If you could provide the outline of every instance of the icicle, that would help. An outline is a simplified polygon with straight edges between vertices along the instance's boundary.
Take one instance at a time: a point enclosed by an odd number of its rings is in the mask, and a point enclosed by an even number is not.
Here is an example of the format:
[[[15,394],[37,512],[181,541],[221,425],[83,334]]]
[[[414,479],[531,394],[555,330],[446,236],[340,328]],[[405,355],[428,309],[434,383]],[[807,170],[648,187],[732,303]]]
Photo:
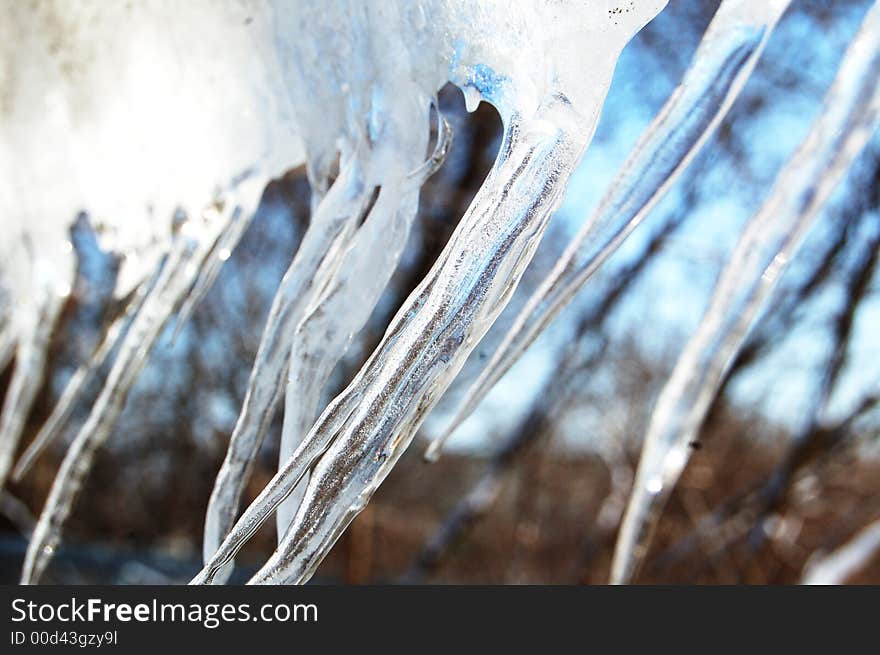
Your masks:
[[[595,129],[599,106],[589,108],[586,120],[562,96],[556,95],[529,121],[514,115],[507,122],[505,142],[498,161],[434,267],[394,318],[383,340],[347,389],[330,404],[298,448],[247,510],[194,582],[209,583],[251,534],[291,492],[313,462],[317,461],[302,504],[277,551],[252,581],[299,582],[306,580],[351,520],[361,510],[409,444],[424,417],[460,369],[466,357],[506,304],[534,251],[567,180]]]
[[[228,568],[238,550],[257,530],[277,506],[289,494],[305,472],[325,450],[344,422],[351,416],[359,399],[356,395],[345,397],[337,397],[324,411],[321,416],[326,432],[304,439],[293,455],[289,458],[238,520],[202,570],[189,584],[209,584],[222,582],[227,575]]]
[[[231,436],[225,459],[217,476],[206,513],[203,551],[206,560],[210,558],[235,521],[242,492],[264,436],[279,401],[293,337],[306,305],[329,281],[339,266],[346,242],[368,202],[371,189],[366,188],[359,148],[344,164],[339,176],[322,200],[291,264],[283,279],[273,302],[250,377],[242,409]]]
[[[149,292],[124,339],[104,386],[87,420],[78,433],[65,456],[37,524],[26,555],[22,576],[22,584],[34,583],[39,579],[57,547],[63,525],[89,471],[97,449],[106,441],[116,420],[124,407],[126,396],[163,328],[191,286],[197,273],[195,263],[203,259],[220,227],[216,212],[207,211],[195,220],[185,220],[180,224],[171,250],[153,289]]]
[[[62,434],[64,428],[82,394],[106,360],[142,306],[148,291],[154,284],[159,274],[158,268],[149,282],[141,283],[136,289],[133,297],[125,309],[124,313],[112,322],[99,346],[87,362],[78,367],[69,381],[48,418],[33,441],[29,445],[18,461],[12,473],[12,479],[17,482],[23,478],[43,451],[58,437]]]
[[[880,89],[877,72],[880,68],[880,2],[871,7],[859,32],[849,48],[820,114],[802,145],[781,172],[765,205],[751,218],[717,284],[702,322],[685,348],[659,398],[648,429],[632,494],[623,520],[612,567],[612,583],[629,582],[645,557],[656,520],[689,457],[688,444],[694,439],[728,367],[742,343],[751,324],[820,209],[871,136],[880,120]]]
[[[802,584],[809,585],[838,585],[845,584],[850,577],[869,564],[880,552],[880,519],[863,529],[850,541],[831,553],[823,557],[812,557],[806,566]]]
[[[531,297],[484,369],[465,395],[465,399],[444,432],[431,443],[424,456],[430,461],[436,461],[445,442],[531,344],[569,302],[592,275],[653,209],[699,152],[727,113],[748,79],[770,35],[791,0],[724,0],[708,28],[681,83],[643,135],[593,213],[586,221],[548,277]]]
[[[462,89],[474,88],[500,110],[505,126],[505,139],[496,164],[435,265],[392,322],[379,346],[346,390],[330,403],[297,449],[247,509],[193,583],[211,583],[250,536],[288,496],[309,468],[315,465],[302,503],[278,550],[253,581],[301,581],[307,579],[346,526],[363,507],[411,441],[421,422],[462,366],[465,358],[502,310],[529,261],[573,169],[594,132],[618,55],[631,36],[666,5],[662,0],[629,3],[627,11],[612,11],[604,5],[570,3],[525,5],[521,13],[488,4],[484,14],[453,4],[424,2],[414,9],[393,5],[385,12],[366,12],[380,35],[396,22],[387,20],[394,11],[408,15],[405,26],[423,39],[427,29],[442,26],[437,34],[440,67],[432,71],[430,60],[421,65],[420,78],[431,73],[441,85],[444,65]],[[341,16],[322,35],[361,38],[358,25],[365,13],[351,8]],[[577,82],[573,46],[590,38],[595,56],[588,71]],[[530,45],[539,41],[534,28],[548,27],[539,37],[555,44],[554,58],[538,57]],[[304,61],[320,66],[328,61],[307,51]],[[424,41],[409,39],[414,54],[424,52]],[[381,100],[392,88],[376,87],[371,92]],[[354,37],[345,31],[345,25],[354,29]],[[391,91],[396,100],[407,96]]]
[[[14,372],[4,399],[2,414],[0,418],[0,489],[5,485],[26,420],[43,378],[50,338],[57,318],[67,297],[66,291],[63,295],[47,290],[37,303],[21,328]]]
[[[298,326],[291,352],[283,430],[279,459],[281,464],[290,457],[307,433],[317,415],[321,392],[334,368],[347,350],[353,337],[366,322],[396,266],[408,238],[412,222],[416,216],[419,190],[425,181],[442,164],[451,142],[451,129],[438,110],[438,138],[433,154],[420,168],[401,180],[390,180],[383,186],[369,215],[357,233],[333,282]],[[278,537],[280,541],[290,524],[305,490],[305,478],[279,508],[277,513]]]
[[[288,91],[280,73],[271,11],[266,0],[190,0],[184,4],[152,0],[109,4],[95,0],[43,0],[37,3],[0,2],[0,69],[9,74],[0,75],[0,140],[10,155],[14,208],[28,208],[33,222],[65,212],[88,211],[94,223],[102,229],[101,248],[129,254],[120,267],[116,296],[123,297],[148,275],[169,248],[169,222],[175,207],[197,216],[214,190],[255,171],[266,180],[303,161],[302,148],[291,127]],[[222,103],[216,97],[222,86]]]

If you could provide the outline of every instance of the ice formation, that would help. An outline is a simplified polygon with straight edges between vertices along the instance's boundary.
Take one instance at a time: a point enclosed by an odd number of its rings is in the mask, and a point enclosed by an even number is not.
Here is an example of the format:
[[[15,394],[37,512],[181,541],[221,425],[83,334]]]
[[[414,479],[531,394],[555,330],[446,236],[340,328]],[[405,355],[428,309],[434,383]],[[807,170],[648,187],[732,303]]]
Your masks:
[[[15,351],[15,369],[4,399],[0,423],[0,484],[5,484],[28,413],[41,383],[52,329],[70,292],[74,267],[71,242],[65,239],[63,229],[58,229],[60,221],[45,221],[36,226],[10,219],[5,224],[9,240],[5,242],[1,253],[4,264],[4,282],[12,309],[2,329],[8,357]],[[38,249],[46,248],[50,252],[38,254]]]
[[[592,138],[618,56],[629,39],[667,4],[665,0],[575,2],[430,0],[366,3],[353,0],[200,0],[170,4],[157,0],[109,5],[99,0],[50,0],[39,4],[5,3],[0,9],[0,210],[6,239],[0,246],[0,365],[15,357],[16,366],[0,418],[0,486],[9,474],[27,413],[37,391],[53,326],[72,289],[75,255],[67,231],[77,211],[85,210],[102,235],[102,246],[122,256],[116,296],[130,298],[127,310],[112,323],[93,356],[76,371],[52,414],[14,471],[20,477],[62,428],[83,388],[111,356],[112,365],[95,404],[63,460],[28,549],[22,581],[37,582],[51,558],[96,452],[107,439],[145,359],[176,313],[179,330],[243,234],[267,180],[304,161],[313,192],[311,221],[273,302],[242,406],[206,513],[203,568],[194,583],[223,582],[239,547],[275,513],[279,545],[252,583],[305,582],[397,462],[424,419],[511,297],[581,156]],[[849,52],[810,136],[781,175],[765,207],[751,220],[654,413],[615,563],[615,581],[627,580],[637,565],[656,514],[687,459],[687,446],[747,328],[816,213],[867,139],[877,119],[880,9],[873,8]],[[453,422],[452,429],[663,196],[708,139],[740,92],[789,0],[723,0],[683,80],[551,275],[534,295]],[[421,185],[443,162],[451,134],[434,96],[448,80],[462,88],[468,109],[489,101],[503,118],[504,138],[494,166],[433,268],[396,314],[379,345],[343,392],[321,411],[320,398],[331,372],[372,312],[399,260],[416,213]],[[239,502],[268,426],[284,398],[280,470],[239,518]]]
[[[471,108],[481,99],[491,102],[501,114],[506,134],[496,164],[435,266],[392,321],[382,342],[349,386],[331,402],[304,437],[302,429],[310,423],[315,400],[301,404],[285,425],[285,450],[293,450],[274,477],[228,533],[195,582],[214,582],[243,542],[286,500],[311,468],[311,476],[295,515],[292,502],[280,515],[282,542],[252,582],[299,582],[307,580],[338,537],[364,505],[410,443],[420,423],[459,370],[466,357],[506,303],[535,248],[571,172],[593,134],[619,51],[634,33],[663,7],[663,2],[574,4],[421,2],[416,4],[388,3],[368,9],[357,3],[340,3],[278,21],[289,34],[306,24],[312,35],[290,41],[299,81],[347,112],[338,125],[358,126],[367,107],[370,131],[388,121],[408,126],[401,134],[414,138],[413,126],[426,130],[430,97],[449,79],[463,88]],[[336,353],[309,372],[308,334],[326,319],[305,317],[291,354],[288,405],[301,402],[303,375],[325,377]],[[322,134],[305,129],[312,171],[320,171],[336,150],[309,142]],[[337,89],[362,77],[372,80],[365,96],[340,104]],[[407,201],[404,187],[383,198],[384,185],[362,230],[382,207],[377,219],[391,210],[383,203]],[[325,299],[329,305],[338,294],[349,293],[343,280]],[[338,335],[343,345],[364,314]],[[356,149],[360,135],[355,131],[342,155]],[[325,49],[323,58],[313,54],[315,35]],[[582,66],[585,54],[578,51],[589,42],[590,66]],[[393,145],[387,151],[397,161],[403,154]],[[381,148],[389,142],[373,138],[370,145]],[[403,52],[387,49],[388,42],[399,43]],[[360,259],[356,242],[352,247],[352,261]],[[369,177],[374,167],[366,164],[362,175]],[[336,189],[331,187],[316,213]]]
[[[86,210],[102,236],[102,245],[122,257],[116,294],[133,298],[129,310],[110,327],[96,353],[74,375],[53,414],[16,469],[21,476],[44,446],[58,435],[84,385],[113,351],[117,351],[99,398],[66,455],[28,549],[23,582],[37,581],[58,543],[62,527],[97,449],[108,438],[131,385],[165,325],[179,311],[178,328],[211,283],[248,222],[265,181],[303,159],[300,133],[313,192],[313,221],[276,298],[226,461],[217,482],[206,522],[205,555],[209,556],[234,522],[242,482],[288,378],[282,453],[292,455],[269,490],[285,485],[281,500],[305,472],[283,474],[307,452],[335,448],[318,462],[302,508],[289,501],[279,514],[281,528],[292,522],[277,557],[290,561],[294,547],[312,554],[302,571],[291,568],[273,579],[303,579],[408,445],[419,422],[503,306],[532,254],[570,173],[591,138],[618,54],[630,37],[666,4],[661,0],[620,3],[477,3],[433,0],[415,3],[200,1],[172,7],[156,0],[109,6],[93,0],[73,4],[52,0],[38,5],[6,4],[2,9],[2,144],[0,203],[10,240],[0,279],[6,301],[0,353],[7,361],[15,349],[16,369],[3,412],[0,472],[8,474],[26,413],[36,392],[52,325],[71,289],[74,257],[66,231],[77,211]],[[395,321],[364,370],[309,431],[325,379],[371,311],[400,257],[424,179],[441,163],[450,137],[442,115],[434,153],[427,153],[432,97],[448,79],[461,87],[471,110],[482,99],[497,106],[507,134],[494,171],[440,261]],[[315,490],[328,468],[353,474],[336,489]],[[257,505],[261,522],[276,506]]]
[[[109,436],[115,422],[124,407],[125,399],[150,350],[177,306],[195,281],[196,264],[213,244],[212,240],[200,238],[203,227],[192,228],[188,220],[181,224],[173,241],[172,249],[153,288],[149,291],[129,330],[120,346],[120,350],[89,416],[66,453],[34,532],[25,561],[22,580],[26,582],[38,579],[60,540],[60,530],[84,481],[97,450]]]
[[[245,403],[235,428],[208,507],[204,545],[206,558],[213,553],[234,522],[244,484],[284,385],[283,372],[289,370],[281,452],[282,461],[294,450],[314,420],[322,390],[335,364],[342,358],[355,333],[363,326],[396,266],[416,213],[419,187],[444,159],[451,133],[440,113],[437,149],[425,166],[415,160],[426,144],[427,132],[419,135],[410,152],[396,163],[397,168],[382,167],[380,180],[377,172],[365,173],[382,154],[348,163],[315,210],[315,216],[277,294],[251,376]],[[368,204],[376,187],[381,187],[372,206]],[[279,534],[285,528],[279,511]]]
[[[789,4],[789,0],[723,0],[680,84],[643,135],[593,213],[586,221],[550,274],[521,311],[499,347],[465,395],[466,400],[458,410],[445,431],[431,443],[426,453],[427,459],[436,461],[446,440],[473,411],[489,391],[569,302],[592,275],[638,225],[671,187],[701,149],[727,113],[749,77],[775,25]]]
[[[139,311],[148,291],[154,284],[144,282],[136,288],[134,296],[127,305],[122,315],[113,320],[92,356],[78,367],[65,387],[51,414],[17,462],[13,471],[13,479],[20,480],[28,471],[39,456],[62,432],[84,390],[93,379],[130,326],[133,318]]]
[[[690,443],[696,436],[726,370],[742,344],[751,325],[816,216],[880,124],[880,3],[873,5],[846,54],[820,113],[803,143],[781,171],[765,203],[749,221],[717,283],[702,321],[686,346],[659,397],[648,428],[634,484],[617,543],[612,570],[612,582],[622,583],[631,580],[647,551],[653,528],[664,503],[688,461]]]
[[[0,113],[0,205],[6,238],[1,277],[12,312],[2,330],[3,357],[11,356],[11,344],[16,343],[16,368],[0,421],[0,485],[6,479],[28,410],[41,380],[49,334],[73,283],[74,261],[67,229],[78,211],[87,210],[102,236],[102,245],[123,256],[115,293],[122,298],[139,285],[171,248],[172,220],[176,212],[198,218],[218,199],[228,207],[240,202],[249,216],[266,180],[302,158],[302,149],[291,128],[279,70],[266,48],[268,24],[258,2],[215,3],[201,0],[176,8],[155,0],[111,5],[93,0],[74,3],[52,0],[40,3],[4,3],[0,11]],[[64,399],[20,471],[57,431],[79,388],[90,375],[88,366],[76,375]],[[198,239],[211,241],[217,222],[192,220],[186,230],[204,230]],[[226,91],[221,102],[216,100],[217,87]],[[118,329],[108,335],[111,347]]]

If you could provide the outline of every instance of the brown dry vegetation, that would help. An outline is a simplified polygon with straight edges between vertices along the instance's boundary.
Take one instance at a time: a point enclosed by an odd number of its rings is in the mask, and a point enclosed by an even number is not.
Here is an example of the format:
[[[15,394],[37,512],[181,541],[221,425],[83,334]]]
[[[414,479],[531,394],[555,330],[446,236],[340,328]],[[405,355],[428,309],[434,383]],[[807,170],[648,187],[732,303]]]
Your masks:
[[[786,454],[782,440],[761,440],[734,417],[726,416],[708,426],[686,472],[666,508],[639,583],[797,583],[811,553],[840,547],[867,523],[880,517],[880,461],[851,456],[845,450],[809,462],[800,468],[781,504],[758,521],[759,504],[751,492],[764,485]],[[436,564],[413,581],[441,583],[606,583],[616,534],[609,465],[599,457],[531,446],[504,475],[498,499],[455,539]],[[210,466],[177,456],[175,469],[161,476],[162,485],[126,484],[112,472],[117,463],[105,452],[66,534],[78,555],[73,564],[84,580],[102,580],[101,557],[90,563],[87,556],[95,535],[101,535],[99,551],[135,561],[149,553],[180,562],[180,576],[195,567],[201,536],[200,517],[213,480]],[[485,474],[486,459],[449,455],[433,466],[422,461],[417,443],[391,474],[366,510],[356,519],[319,570],[317,580],[353,583],[400,582],[412,571],[423,548],[467,490]],[[39,506],[51,480],[53,464],[45,460],[38,471],[15,490],[32,508]],[[275,543],[274,529],[262,531],[240,557],[246,568],[267,555]],[[880,584],[880,557],[849,582]],[[255,474],[249,493],[254,494],[271,474],[267,466]],[[636,462],[636,453],[627,454],[628,462],[615,464],[625,469]],[[13,562],[7,559],[3,575],[14,578]],[[705,528],[706,519],[723,511],[721,519]],[[766,539],[756,541],[756,526],[762,525]],[[55,575],[64,575],[64,551]]]

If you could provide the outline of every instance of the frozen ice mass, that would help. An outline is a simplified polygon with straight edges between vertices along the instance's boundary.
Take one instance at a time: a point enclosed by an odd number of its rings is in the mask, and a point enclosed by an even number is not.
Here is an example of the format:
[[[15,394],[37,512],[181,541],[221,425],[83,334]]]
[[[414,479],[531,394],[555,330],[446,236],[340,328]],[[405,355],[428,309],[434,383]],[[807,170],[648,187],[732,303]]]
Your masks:
[[[55,553],[98,450],[106,443],[144,364],[168,324],[180,328],[211,286],[250,223],[267,182],[304,163],[312,193],[310,221],[277,290],[253,362],[228,362],[250,369],[247,389],[205,512],[202,568],[192,584],[226,583],[239,550],[266,521],[276,521],[278,546],[249,581],[253,584],[304,584],[412,443],[421,425],[512,297],[561,201],[570,177],[593,139],[618,59],[631,38],[665,9],[666,0],[515,1],[195,0],[183,3],[44,0],[0,3],[0,364],[15,363],[0,415],[0,486],[27,475],[34,459],[60,435],[84,389],[109,365],[98,396],[64,456],[28,546],[21,582],[38,583]],[[805,141],[778,174],[776,184],[744,229],[712,293],[710,304],[656,402],[617,544],[611,581],[629,583],[637,571],[664,503],[688,460],[689,448],[722,378],[816,216],[875,132],[880,116],[880,3],[867,12]],[[447,429],[433,440],[427,457],[437,459],[445,441],[663,197],[707,143],[739,96],[790,0],[722,0],[676,90],[654,118],[559,261],[535,290],[482,370]],[[390,322],[378,344],[345,388],[323,407],[322,397],[332,373],[372,314],[405,252],[425,181],[442,167],[455,136],[436,99],[448,82],[459,88],[469,112],[488,102],[502,119],[503,137],[494,165],[436,261]],[[34,441],[16,456],[46,362],[50,337],[75,280],[76,259],[69,228],[83,211],[99,233],[101,248],[120,260],[114,296],[126,305],[89,359],[81,362]],[[278,410],[284,416],[277,472],[245,508],[239,511],[260,449]]]

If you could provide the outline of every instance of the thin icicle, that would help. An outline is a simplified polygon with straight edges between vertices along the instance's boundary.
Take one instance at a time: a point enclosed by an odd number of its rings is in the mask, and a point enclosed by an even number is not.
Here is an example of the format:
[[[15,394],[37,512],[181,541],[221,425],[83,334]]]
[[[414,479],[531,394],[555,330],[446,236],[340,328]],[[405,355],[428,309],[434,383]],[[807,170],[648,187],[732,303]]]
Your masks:
[[[531,297],[486,366],[464,396],[465,400],[444,432],[430,444],[425,457],[435,462],[448,438],[473,411],[496,383],[569,302],[592,275],[642,221],[678,179],[724,118],[750,76],[773,29],[791,0],[724,0],[708,28],[681,83],[643,135],[600,202],[547,278]]]
[[[291,492],[310,466],[317,461],[301,505],[279,548],[251,582],[298,582],[308,579],[341,533],[364,506],[408,446],[423,419],[463,365],[464,360],[506,304],[536,248],[552,212],[559,203],[566,182],[593,133],[604,94],[583,118],[562,95],[555,95],[527,122],[515,114],[506,121],[505,140],[499,159],[435,265],[394,318],[379,346],[346,390],[331,403],[287,462],[248,508],[213,557],[193,582],[210,583],[243,543]]]
[[[42,297],[32,309],[21,328],[14,371],[4,400],[2,412],[0,416],[0,489],[5,486],[25,424],[26,420],[43,379],[50,339],[56,320],[68,294],[61,295],[47,289]]]
[[[244,211],[238,206],[231,208],[227,206],[218,211],[231,211],[232,215],[203,262],[199,267],[199,273],[191,291],[186,298],[177,316],[171,341],[175,341],[195,308],[212,286],[218,276],[223,264],[231,255],[253,218],[254,212]]]
[[[279,462],[283,463],[292,455],[310,428],[318,412],[321,393],[333,369],[346,352],[354,335],[363,327],[373,310],[398,263],[417,212],[419,191],[426,180],[442,164],[451,142],[451,129],[438,110],[438,131],[437,144],[431,157],[417,170],[399,180],[387,180],[383,185],[375,203],[363,225],[358,231],[333,282],[298,326],[291,352]],[[307,479],[303,479],[277,511],[278,537],[280,541],[289,526],[304,492]]]
[[[863,529],[848,542],[834,551],[822,557],[812,557],[805,568],[802,584],[807,585],[838,585],[845,584],[850,577],[869,564],[880,552],[880,519]]]
[[[630,582],[645,557],[653,530],[663,506],[689,458],[689,442],[694,439],[726,371],[745,338],[751,324],[818,213],[880,122],[880,2],[871,7],[859,32],[849,48],[822,110],[802,145],[781,172],[765,205],[751,218],[717,284],[702,322],[685,348],[659,398],[648,429],[636,479],[618,539],[612,569],[612,583]]]
[[[29,445],[16,464],[12,474],[12,479],[17,482],[23,478],[43,451],[61,434],[82,394],[91,382],[117,344],[140,309],[149,290],[156,281],[160,269],[156,270],[150,281],[141,283],[136,289],[133,297],[126,307],[124,313],[116,318],[108,328],[101,343],[87,362],[78,367],[69,381],[48,418],[33,441]]]
[[[55,479],[27,550],[21,580],[23,584],[32,584],[39,580],[57,547],[63,525],[89,471],[97,449],[105,442],[125,404],[126,396],[163,328],[191,287],[197,271],[194,263],[202,259],[211,245],[220,226],[214,213],[207,212],[197,219],[185,221],[180,225],[171,250],[153,289],[149,292],[122,343],[118,354],[88,418],[78,433],[66,454]]]
[[[359,149],[344,162],[339,176],[320,203],[275,296],[251,373],[242,409],[231,436],[225,459],[218,473],[206,513],[203,552],[206,561],[211,557],[235,521],[242,492],[265,434],[281,396],[283,383],[295,330],[309,302],[329,281],[337,269],[344,253],[344,245],[369,201],[371,189],[366,186]]]

